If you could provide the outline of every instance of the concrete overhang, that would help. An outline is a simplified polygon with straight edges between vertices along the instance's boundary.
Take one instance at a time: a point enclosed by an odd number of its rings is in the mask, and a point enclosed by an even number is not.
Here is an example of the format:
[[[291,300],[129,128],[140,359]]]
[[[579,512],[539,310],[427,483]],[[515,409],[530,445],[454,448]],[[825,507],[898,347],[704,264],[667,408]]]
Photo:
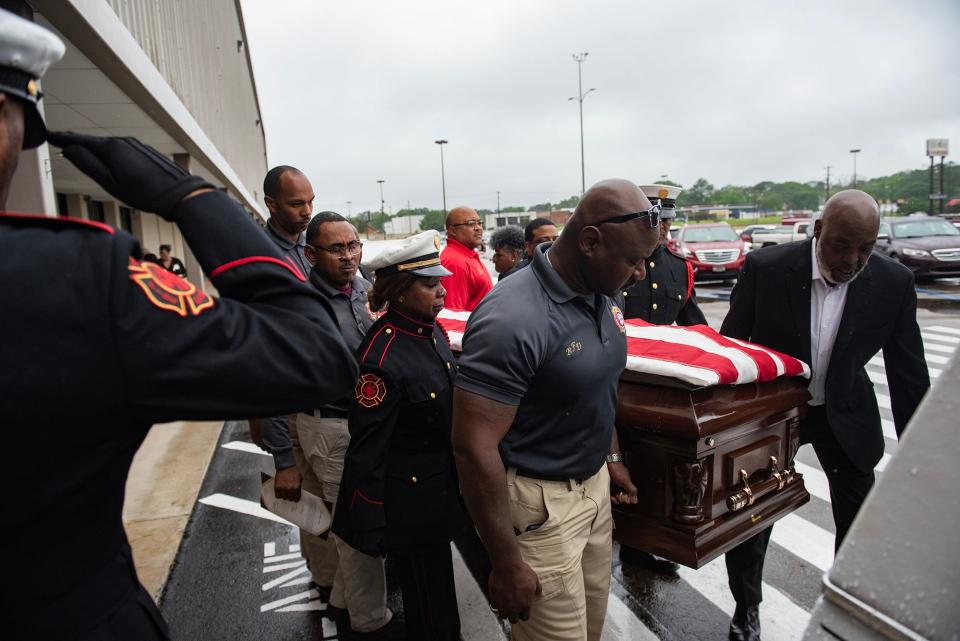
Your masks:
[[[42,81],[43,102],[48,128],[102,136],[133,136],[168,155],[187,153],[192,158],[191,171],[226,189],[248,209],[265,218],[262,204],[256,200],[108,4],[102,0],[30,0],[38,13],[35,21],[58,33],[64,41],[67,49],[64,58],[50,69]],[[88,194],[95,198],[111,198],[59,154],[51,153],[56,189]]]

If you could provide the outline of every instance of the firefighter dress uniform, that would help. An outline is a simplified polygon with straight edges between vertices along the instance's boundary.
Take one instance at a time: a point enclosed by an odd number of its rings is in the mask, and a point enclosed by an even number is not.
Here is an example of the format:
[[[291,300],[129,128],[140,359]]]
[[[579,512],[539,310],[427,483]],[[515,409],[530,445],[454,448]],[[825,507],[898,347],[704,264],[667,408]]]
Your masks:
[[[646,260],[646,278],[623,291],[625,306],[625,319],[638,318],[657,325],[669,325],[675,322],[682,327],[708,323],[697,304],[694,286],[694,271],[690,262],[670,251],[662,242]],[[681,189],[673,186],[653,184],[639,186],[652,203],[661,205],[661,220],[672,220],[675,216],[675,203]]]
[[[357,369],[325,302],[294,266],[288,264],[242,208],[226,195],[136,140],[48,133],[37,109],[37,79],[65,51],[53,33],[0,9],[0,94],[24,105],[24,148],[35,147],[48,140],[121,202],[175,222],[219,292],[219,298],[145,260],[135,237],[101,223],[38,215],[0,214],[0,288],[5,294],[0,320],[0,419],[6,439],[0,464],[8,478],[2,546],[8,553],[0,595],[3,617],[0,634],[4,641],[132,639],[143,641],[168,638],[167,627],[154,603],[138,581],[122,520],[125,482],[132,459],[153,423],[177,420],[210,420],[276,414],[321,404],[350,392]]]
[[[459,491],[450,437],[452,422],[452,395],[458,367],[442,329],[436,324],[413,319],[390,307],[369,330],[357,351],[360,373],[349,418],[350,439],[333,526],[334,533],[357,550],[373,555],[386,555],[400,575],[407,634],[411,640],[458,639],[460,628],[449,543],[465,525],[465,513]],[[449,274],[439,261],[439,234],[431,230],[408,239],[408,244],[377,257],[369,265],[379,278],[398,271],[429,277]]]

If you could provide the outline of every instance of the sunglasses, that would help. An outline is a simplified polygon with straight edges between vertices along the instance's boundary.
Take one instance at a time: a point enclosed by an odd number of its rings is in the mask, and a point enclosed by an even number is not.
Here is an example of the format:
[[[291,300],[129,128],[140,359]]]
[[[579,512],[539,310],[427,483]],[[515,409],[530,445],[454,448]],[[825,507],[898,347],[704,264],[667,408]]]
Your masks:
[[[608,223],[618,224],[641,218],[646,218],[648,224],[650,229],[654,229],[658,227],[660,221],[661,205],[656,203],[648,210],[620,215],[598,222],[596,226]]]

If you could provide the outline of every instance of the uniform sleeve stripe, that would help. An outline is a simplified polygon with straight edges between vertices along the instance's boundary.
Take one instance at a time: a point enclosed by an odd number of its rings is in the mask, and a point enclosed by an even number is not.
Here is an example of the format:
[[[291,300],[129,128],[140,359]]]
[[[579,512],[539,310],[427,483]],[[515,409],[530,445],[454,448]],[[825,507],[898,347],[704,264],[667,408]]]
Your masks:
[[[214,278],[229,270],[243,265],[260,262],[263,263],[271,263],[280,265],[289,270],[299,280],[303,282],[307,280],[299,268],[283,260],[274,257],[264,256],[251,256],[229,262],[216,268],[210,272],[210,277]]]
[[[10,218],[28,220],[34,220],[46,222],[71,223],[95,228],[113,235],[117,231],[113,227],[101,222],[78,218],[63,216],[54,217],[41,214],[4,213],[0,214],[4,218]]]

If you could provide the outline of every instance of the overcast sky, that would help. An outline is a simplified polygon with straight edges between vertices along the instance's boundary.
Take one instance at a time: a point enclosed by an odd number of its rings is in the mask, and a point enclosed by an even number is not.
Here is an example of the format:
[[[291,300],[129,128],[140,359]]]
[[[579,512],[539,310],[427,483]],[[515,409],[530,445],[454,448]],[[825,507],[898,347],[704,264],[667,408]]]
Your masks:
[[[242,0],[271,164],[291,164],[303,170],[313,182],[319,208],[354,212],[379,208],[378,179],[383,179],[387,207],[442,207],[438,138],[445,138],[447,204],[494,208],[499,190],[502,206],[560,200],[581,190],[578,110],[575,52],[590,52],[582,66],[584,91],[596,87],[583,103],[587,185],[606,177],[624,177],[643,183],[665,175],[686,186],[703,176],[715,185],[822,179],[827,165],[845,181],[852,175],[851,148],[861,148],[857,173],[870,177],[925,165],[925,138],[950,138],[953,159],[960,155],[960,7],[958,0],[870,1],[630,1],[486,0],[479,2],[389,0],[336,2]]]

